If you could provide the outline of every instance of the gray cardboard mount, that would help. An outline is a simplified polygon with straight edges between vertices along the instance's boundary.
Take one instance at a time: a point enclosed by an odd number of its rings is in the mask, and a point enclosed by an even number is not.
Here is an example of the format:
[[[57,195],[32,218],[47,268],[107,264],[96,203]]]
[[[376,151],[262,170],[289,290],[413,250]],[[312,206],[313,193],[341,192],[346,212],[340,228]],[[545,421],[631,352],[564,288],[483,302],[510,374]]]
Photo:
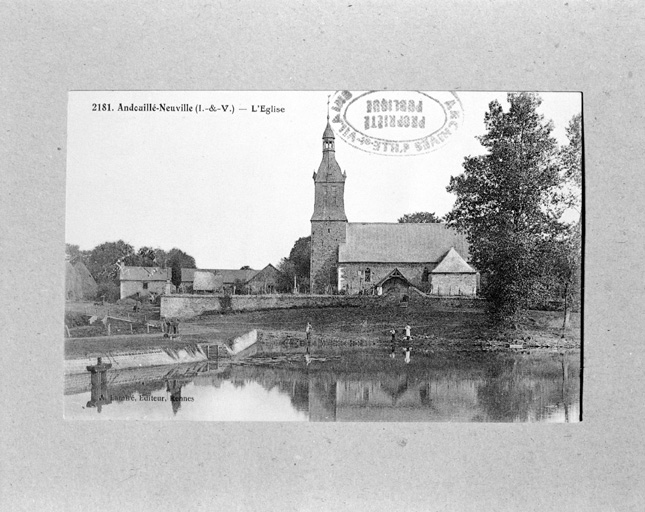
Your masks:
[[[0,494],[4,510],[305,510],[642,510],[645,506],[642,487],[644,452],[642,420],[643,410],[643,192],[643,9],[637,2],[602,5],[589,2],[361,2],[349,0],[301,6],[285,2],[242,2],[229,5],[209,2],[3,2],[0,7],[2,200],[1,211],[3,366],[2,452]],[[584,346],[584,422],[572,425],[522,424],[227,424],[192,422],[91,422],[63,420],[62,344],[67,93],[71,90],[165,90],[310,89],[372,89],[584,91],[586,235]]]

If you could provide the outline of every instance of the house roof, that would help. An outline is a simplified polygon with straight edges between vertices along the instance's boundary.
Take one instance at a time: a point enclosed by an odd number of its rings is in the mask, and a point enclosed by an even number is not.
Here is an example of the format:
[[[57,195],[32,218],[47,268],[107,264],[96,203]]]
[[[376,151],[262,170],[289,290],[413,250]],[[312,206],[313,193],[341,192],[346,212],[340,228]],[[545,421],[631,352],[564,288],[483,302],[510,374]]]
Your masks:
[[[120,271],[120,280],[125,281],[166,281],[171,279],[171,268],[150,267],[123,266]]]
[[[399,268],[395,268],[375,285],[378,287],[382,286],[385,282],[393,278],[397,278],[403,280],[407,285],[411,285],[410,281],[397,269]]]
[[[249,281],[265,278],[272,275],[275,276],[281,274],[281,272],[271,264],[269,264],[259,271],[250,278],[249,277]]]
[[[465,236],[441,223],[348,223],[346,230],[346,242],[339,246],[339,263],[359,262],[374,263],[409,263],[438,262],[452,247],[467,260],[469,259],[468,244]]]
[[[205,270],[195,270],[194,274],[193,289],[199,291],[201,290],[206,291],[211,291],[219,289],[223,286],[223,281],[221,276],[217,276],[212,272]]]
[[[181,278],[182,282],[194,282],[195,271],[204,271],[209,272],[222,278],[222,282],[226,284],[233,283],[238,279],[244,282],[246,282],[258,273],[259,271],[251,269],[247,270],[221,269],[203,269],[181,268]]]
[[[470,265],[469,266],[454,248],[451,248],[437,266],[430,273],[477,273]]]

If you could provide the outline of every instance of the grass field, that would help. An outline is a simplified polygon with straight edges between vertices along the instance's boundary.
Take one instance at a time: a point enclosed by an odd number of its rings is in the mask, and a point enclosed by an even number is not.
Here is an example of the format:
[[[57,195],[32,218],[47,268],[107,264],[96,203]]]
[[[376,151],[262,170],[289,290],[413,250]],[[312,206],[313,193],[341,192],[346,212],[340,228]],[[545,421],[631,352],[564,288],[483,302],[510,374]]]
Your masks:
[[[266,339],[287,342],[302,340],[307,321],[313,325],[313,342],[354,345],[377,345],[390,343],[390,329],[396,329],[398,341],[403,338],[405,324],[411,325],[414,343],[438,348],[453,349],[457,346],[468,349],[474,345],[484,343],[496,345],[519,342],[531,346],[551,346],[555,344],[575,348],[580,346],[580,314],[571,314],[571,327],[565,332],[566,339],[561,341],[562,312],[531,311],[526,321],[517,329],[501,332],[489,326],[484,311],[479,309],[423,307],[412,305],[405,309],[395,307],[370,308],[366,307],[311,308],[260,311],[206,316],[180,323],[179,339],[163,338],[159,331],[154,334],[126,334],[109,336],[73,338],[65,340],[65,354],[67,358],[109,351],[121,351],[157,347],[176,347],[189,343],[222,343],[255,328],[267,334]]]

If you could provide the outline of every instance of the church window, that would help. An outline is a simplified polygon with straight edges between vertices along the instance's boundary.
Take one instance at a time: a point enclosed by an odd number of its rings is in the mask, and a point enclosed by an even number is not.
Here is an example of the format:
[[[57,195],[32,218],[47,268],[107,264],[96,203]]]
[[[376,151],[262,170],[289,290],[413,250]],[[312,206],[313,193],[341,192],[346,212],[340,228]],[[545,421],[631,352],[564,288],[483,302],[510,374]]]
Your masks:
[[[371,272],[370,268],[366,268],[365,271],[365,282],[371,282]]]
[[[429,271],[427,267],[425,267],[422,274],[422,282],[427,283],[429,279]]]

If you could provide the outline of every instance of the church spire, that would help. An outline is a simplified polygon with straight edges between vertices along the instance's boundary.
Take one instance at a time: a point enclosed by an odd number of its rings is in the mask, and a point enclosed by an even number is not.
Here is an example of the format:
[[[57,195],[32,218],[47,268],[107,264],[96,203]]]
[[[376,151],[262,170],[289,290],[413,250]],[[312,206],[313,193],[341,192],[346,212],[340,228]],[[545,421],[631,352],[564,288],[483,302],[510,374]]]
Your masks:
[[[326,126],[322,137],[323,143],[322,159],[317,172],[314,172],[313,178],[316,185],[314,214],[311,220],[341,220],[346,221],[344,209],[344,184],[346,179],[346,175],[341,169],[335,158],[335,137],[329,121],[329,104],[328,102],[327,121]]]
[[[327,108],[327,122],[326,127],[323,134],[323,152],[331,151],[335,151],[335,139],[333,131],[330,125],[329,118],[329,97],[328,95]]]

